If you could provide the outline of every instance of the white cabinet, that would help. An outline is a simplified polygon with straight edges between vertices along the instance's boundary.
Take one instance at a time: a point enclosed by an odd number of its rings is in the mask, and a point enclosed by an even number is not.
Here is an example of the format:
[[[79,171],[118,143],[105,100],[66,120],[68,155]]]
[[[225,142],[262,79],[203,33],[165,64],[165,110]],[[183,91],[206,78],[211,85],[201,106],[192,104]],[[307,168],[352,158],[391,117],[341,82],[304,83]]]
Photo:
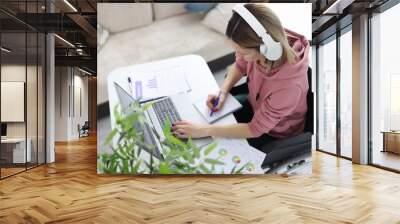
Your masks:
[[[27,143],[26,152],[25,149],[25,138],[8,138],[6,139],[2,139],[1,142],[2,146],[6,146],[7,148],[11,147],[12,149],[12,162],[15,163],[20,163],[31,162],[32,153],[31,155],[32,142],[30,138],[27,138],[26,143]]]

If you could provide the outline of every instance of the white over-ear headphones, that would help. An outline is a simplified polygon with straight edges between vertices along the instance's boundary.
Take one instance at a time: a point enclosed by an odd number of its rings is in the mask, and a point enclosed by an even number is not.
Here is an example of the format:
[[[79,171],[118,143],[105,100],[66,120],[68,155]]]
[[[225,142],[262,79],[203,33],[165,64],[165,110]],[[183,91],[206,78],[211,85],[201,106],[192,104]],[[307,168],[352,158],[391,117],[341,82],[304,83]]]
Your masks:
[[[268,60],[274,61],[278,60],[282,55],[282,51],[283,51],[281,43],[279,42],[274,41],[272,37],[269,35],[267,31],[255,17],[255,16],[250,13],[242,4],[238,4],[232,9],[239,14],[256,33],[262,40],[264,44],[260,44],[260,53],[264,55]]]

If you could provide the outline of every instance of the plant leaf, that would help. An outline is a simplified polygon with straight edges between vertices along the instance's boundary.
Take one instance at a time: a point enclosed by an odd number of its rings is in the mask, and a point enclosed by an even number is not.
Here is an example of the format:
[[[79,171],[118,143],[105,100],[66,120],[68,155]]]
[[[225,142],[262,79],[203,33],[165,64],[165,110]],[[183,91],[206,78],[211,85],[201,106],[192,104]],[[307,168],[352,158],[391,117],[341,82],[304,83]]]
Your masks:
[[[113,129],[107,136],[104,142],[104,145],[108,145],[110,142],[115,136],[118,132],[117,129]]]
[[[127,159],[123,160],[122,159],[122,164],[121,162],[122,168],[121,167],[122,173],[127,174],[129,173],[129,166],[130,168],[129,164],[129,160],[125,160]]]
[[[208,163],[212,165],[225,165],[225,163],[216,159],[207,158],[204,160],[207,164]]]
[[[236,166],[236,165],[231,169],[230,173],[233,174],[235,172]]]
[[[165,162],[161,162],[159,166],[159,173],[162,174],[170,174],[172,173],[169,167],[169,164]]]
[[[202,164],[199,165],[200,170],[204,172],[205,173],[211,173],[211,172],[207,167]]]
[[[217,146],[217,142],[213,142],[212,144],[208,145],[206,149],[205,150],[204,155],[206,156],[212,152],[216,147]]]
[[[247,163],[244,165],[235,172],[235,174],[243,174],[241,172],[248,164]]]
[[[140,166],[142,161],[141,160],[137,160],[136,164],[132,167],[131,172],[131,173],[136,174],[138,173],[138,170]]]

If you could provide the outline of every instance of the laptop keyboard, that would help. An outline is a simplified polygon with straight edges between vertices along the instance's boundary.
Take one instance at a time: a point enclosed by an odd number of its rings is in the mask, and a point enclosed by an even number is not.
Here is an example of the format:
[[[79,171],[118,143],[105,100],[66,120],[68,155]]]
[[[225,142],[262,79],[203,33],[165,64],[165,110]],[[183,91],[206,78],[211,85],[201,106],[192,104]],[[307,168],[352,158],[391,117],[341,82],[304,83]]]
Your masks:
[[[181,119],[171,99],[172,98],[167,97],[167,98],[160,100],[156,102],[152,105],[157,117],[160,124],[163,128],[167,118],[171,123],[171,124],[177,121],[181,120]]]

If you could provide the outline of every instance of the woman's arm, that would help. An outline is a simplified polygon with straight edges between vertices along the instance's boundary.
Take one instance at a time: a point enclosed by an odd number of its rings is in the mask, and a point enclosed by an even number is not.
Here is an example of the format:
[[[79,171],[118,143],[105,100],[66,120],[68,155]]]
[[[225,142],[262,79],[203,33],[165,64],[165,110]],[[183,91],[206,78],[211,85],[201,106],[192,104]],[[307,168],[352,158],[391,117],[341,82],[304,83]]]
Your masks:
[[[179,121],[174,123],[172,129],[173,133],[179,137],[186,138],[190,137],[195,138],[205,137],[210,136],[220,137],[239,138],[252,138],[254,137],[249,128],[248,124],[244,123],[225,125],[221,125],[199,124],[194,124],[190,122],[186,121]]]
[[[250,129],[247,123],[237,123],[239,124],[221,125],[206,125],[204,128],[204,132],[205,132],[207,136],[223,137],[234,138],[252,138],[254,137],[250,130]]]
[[[243,76],[238,69],[237,70],[235,63],[229,70],[226,78],[224,81],[223,85],[221,87],[221,91],[225,93],[228,93],[232,88]]]
[[[212,94],[208,95],[208,97],[206,103],[209,108],[215,111],[219,111],[222,107],[224,103],[227,96],[227,94],[232,88],[243,76],[243,75],[240,71],[236,66],[238,66],[235,64],[229,68],[227,76],[225,79],[223,84],[220,89],[220,95],[219,101],[217,105],[214,105],[215,100],[217,99],[217,95]]]

